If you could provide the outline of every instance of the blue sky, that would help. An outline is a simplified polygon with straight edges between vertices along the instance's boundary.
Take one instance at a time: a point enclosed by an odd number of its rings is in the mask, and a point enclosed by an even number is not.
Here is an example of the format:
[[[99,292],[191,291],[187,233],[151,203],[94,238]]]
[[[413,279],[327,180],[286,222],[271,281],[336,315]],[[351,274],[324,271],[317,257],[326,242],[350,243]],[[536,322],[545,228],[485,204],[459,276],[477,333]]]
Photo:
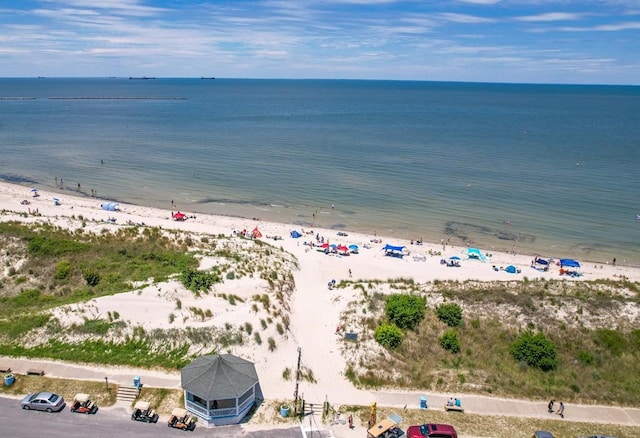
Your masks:
[[[28,76],[117,76],[275,78],[333,78],[561,83],[640,84],[640,0],[315,0],[0,0],[0,77]]]

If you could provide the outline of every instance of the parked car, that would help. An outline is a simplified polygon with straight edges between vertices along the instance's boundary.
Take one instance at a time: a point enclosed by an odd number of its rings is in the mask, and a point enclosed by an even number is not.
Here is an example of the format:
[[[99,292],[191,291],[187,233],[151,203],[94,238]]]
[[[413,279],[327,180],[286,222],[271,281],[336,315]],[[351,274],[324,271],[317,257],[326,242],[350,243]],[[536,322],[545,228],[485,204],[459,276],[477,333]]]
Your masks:
[[[457,438],[457,432],[453,426],[445,424],[437,424],[430,423],[426,424],[410,426],[407,430],[407,438],[421,438],[425,437],[436,438]]]
[[[21,405],[23,409],[28,410],[32,409],[49,412],[57,412],[62,410],[66,404],[62,396],[49,392],[40,392],[34,393],[28,395],[22,400]]]
[[[534,433],[533,438],[554,438],[554,436],[551,432],[545,431],[537,431],[535,432]]]

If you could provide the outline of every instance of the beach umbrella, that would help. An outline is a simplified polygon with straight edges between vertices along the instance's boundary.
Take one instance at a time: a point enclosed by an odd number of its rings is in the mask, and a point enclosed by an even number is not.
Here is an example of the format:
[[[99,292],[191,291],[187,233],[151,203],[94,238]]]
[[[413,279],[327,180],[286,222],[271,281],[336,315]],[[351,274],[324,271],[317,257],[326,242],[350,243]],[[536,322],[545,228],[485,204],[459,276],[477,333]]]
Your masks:
[[[348,247],[344,245],[341,245],[337,247],[337,250],[342,252],[346,252],[348,251]]]
[[[329,246],[329,244],[327,243],[325,243],[321,245],[321,248],[328,248]]]
[[[460,257],[456,256],[452,256],[448,259],[453,260],[461,260]]]
[[[352,244],[347,247],[352,251],[358,251],[359,249],[358,245]]]
[[[31,192],[37,192],[40,191],[36,188],[33,188],[32,187]]]

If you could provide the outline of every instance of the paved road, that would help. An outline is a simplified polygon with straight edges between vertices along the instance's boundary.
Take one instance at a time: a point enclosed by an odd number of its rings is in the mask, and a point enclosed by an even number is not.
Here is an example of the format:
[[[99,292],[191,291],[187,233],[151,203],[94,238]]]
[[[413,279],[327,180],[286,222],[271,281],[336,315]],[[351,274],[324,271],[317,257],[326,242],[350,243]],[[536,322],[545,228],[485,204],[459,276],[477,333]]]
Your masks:
[[[101,409],[94,415],[72,414],[67,407],[58,413],[50,413],[35,411],[26,411],[21,408],[18,399],[0,397],[0,437],[7,438],[59,437],[72,438],[115,438],[124,438],[133,437],[140,438],[173,437],[186,438],[190,437],[263,438],[299,438],[301,433],[299,428],[279,429],[255,431],[246,431],[240,426],[227,426],[213,429],[201,427],[189,432],[168,428],[165,423],[160,421],[156,424],[150,424],[132,421],[125,410],[120,408],[108,409]]]

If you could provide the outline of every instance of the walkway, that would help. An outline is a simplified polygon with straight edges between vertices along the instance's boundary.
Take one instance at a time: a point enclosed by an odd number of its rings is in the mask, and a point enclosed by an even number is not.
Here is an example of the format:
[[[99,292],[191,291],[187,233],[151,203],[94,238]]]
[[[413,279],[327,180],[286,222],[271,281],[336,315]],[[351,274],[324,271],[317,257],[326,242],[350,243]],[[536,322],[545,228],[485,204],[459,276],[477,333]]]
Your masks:
[[[111,382],[121,385],[131,385],[135,376],[139,376],[144,386],[176,389],[180,388],[180,372],[167,372],[121,367],[100,367],[89,365],[80,365],[56,361],[19,359],[0,356],[0,367],[10,367],[13,372],[24,375],[27,369],[35,368],[44,370],[46,376],[72,379],[104,381],[105,377]],[[510,416],[537,418],[548,418],[547,401],[532,401],[501,398],[470,394],[457,394],[463,401],[465,412],[483,415]],[[449,396],[442,394],[407,392],[383,392],[354,389],[350,392],[354,397],[347,400],[330,400],[332,404],[367,405],[375,401],[379,406],[390,407],[401,409],[405,407],[416,410],[419,406],[421,396],[427,396],[428,409],[442,409]],[[566,411],[567,417],[571,421],[640,426],[640,409],[624,407],[568,404]]]

